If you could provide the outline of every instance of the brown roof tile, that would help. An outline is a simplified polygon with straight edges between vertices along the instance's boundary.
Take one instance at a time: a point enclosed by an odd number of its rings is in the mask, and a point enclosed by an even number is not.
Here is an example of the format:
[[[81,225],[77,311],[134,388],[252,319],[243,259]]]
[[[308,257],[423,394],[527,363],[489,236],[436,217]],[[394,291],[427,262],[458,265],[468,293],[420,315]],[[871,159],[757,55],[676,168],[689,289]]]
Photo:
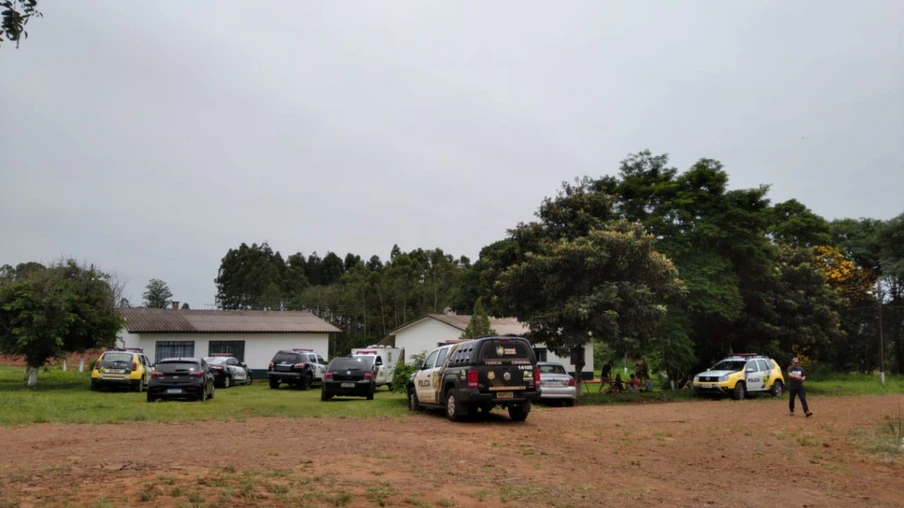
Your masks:
[[[340,329],[307,311],[244,311],[208,310],[182,310],[135,308],[118,309],[126,321],[126,329],[131,333],[161,333],[184,332],[207,333],[338,333]]]

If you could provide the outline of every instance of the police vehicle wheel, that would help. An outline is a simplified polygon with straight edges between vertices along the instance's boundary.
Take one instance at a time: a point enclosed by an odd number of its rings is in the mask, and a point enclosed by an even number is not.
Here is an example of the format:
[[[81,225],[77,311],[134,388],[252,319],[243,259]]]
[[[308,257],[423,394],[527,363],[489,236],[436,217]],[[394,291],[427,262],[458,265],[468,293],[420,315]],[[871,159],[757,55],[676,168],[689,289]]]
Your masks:
[[[734,400],[743,400],[746,395],[746,386],[744,382],[737,382],[732,395]]]
[[[231,380],[230,376],[226,375],[228,376],[224,376],[223,384],[223,388],[229,388],[231,384]]]
[[[416,391],[412,388],[409,388],[408,393],[408,407],[409,411],[416,412],[420,410],[419,402]]]
[[[778,381],[773,384],[771,391],[773,397],[781,397],[783,394],[783,384],[779,381]]]

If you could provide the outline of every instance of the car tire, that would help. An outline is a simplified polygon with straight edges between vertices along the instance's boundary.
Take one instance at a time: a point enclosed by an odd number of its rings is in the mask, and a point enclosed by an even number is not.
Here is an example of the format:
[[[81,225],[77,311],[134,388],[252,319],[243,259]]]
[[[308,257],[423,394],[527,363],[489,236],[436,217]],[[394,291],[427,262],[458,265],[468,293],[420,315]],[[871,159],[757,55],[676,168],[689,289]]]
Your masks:
[[[272,389],[278,389],[280,384],[279,380],[272,378],[269,381],[269,387]]]
[[[411,386],[408,391],[408,407],[409,411],[413,412],[417,412],[421,409],[417,395],[416,390]]]
[[[739,381],[736,384],[734,389],[732,393],[732,398],[735,400],[743,400],[746,396],[746,386],[744,382]]]
[[[375,385],[371,384],[370,390],[369,391],[366,396],[366,399],[369,400],[373,400],[374,398],[375,389]]]
[[[467,411],[459,402],[454,390],[453,388],[446,393],[446,415],[449,420],[455,422],[460,421],[469,415]]]
[[[140,379],[132,382],[132,386],[131,387],[133,392],[137,392],[139,393],[143,391],[143,378]]]
[[[780,397],[782,396],[784,392],[783,387],[783,383],[780,381],[776,381],[772,386],[770,391],[773,397]]]
[[[96,380],[92,379],[90,385],[91,392],[92,391],[98,391],[99,389],[98,382],[97,384]]]
[[[245,384],[247,385],[251,385],[253,382],[253,374],[250,372],[246,372],[246,377]]]
[[[530,403],[526,403],[521,406],[509,406],[508,411],[510,418],[513,421],[520,422],[525,421],[529,413],[531,408]]]
[[[210,390],[209,396],[208,397],[209,399],[213,399],[215,394],[215,387],[212,383]]]
[[[156,397],[155,397],[149,392],[147,395],[147,402],[149,403],[154,402],[156,401]]]
[[[332,397],[331,395],[326,392],[327,391],[322,390],[321,393],[321,401],[329,401]]]
[[[232,383],[231,377],[227,375],[224,378],[222,386],[225,389],[230,387]]]
[[[313,381],[313,377],[310,375],[306,375],[302,380],[299,385],[300,389],[303,390],[309,390],[311,387]]]

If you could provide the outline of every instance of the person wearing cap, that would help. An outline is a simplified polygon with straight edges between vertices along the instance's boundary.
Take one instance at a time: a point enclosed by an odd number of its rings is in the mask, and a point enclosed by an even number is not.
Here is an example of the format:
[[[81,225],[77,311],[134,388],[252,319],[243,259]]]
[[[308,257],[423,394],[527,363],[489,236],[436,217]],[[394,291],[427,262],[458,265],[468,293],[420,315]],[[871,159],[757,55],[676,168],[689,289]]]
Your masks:
[[[806,392],[803,384],[806,378],[804,370],[800,367],[798,358],[794,357],[787,371],[789,379],[789,394],[790,392],[789,405],[790,415],[793,416],[795,411],[795,397],[799,398],[806,417],[810,417],[813,413],[809,409],[806,397]]]

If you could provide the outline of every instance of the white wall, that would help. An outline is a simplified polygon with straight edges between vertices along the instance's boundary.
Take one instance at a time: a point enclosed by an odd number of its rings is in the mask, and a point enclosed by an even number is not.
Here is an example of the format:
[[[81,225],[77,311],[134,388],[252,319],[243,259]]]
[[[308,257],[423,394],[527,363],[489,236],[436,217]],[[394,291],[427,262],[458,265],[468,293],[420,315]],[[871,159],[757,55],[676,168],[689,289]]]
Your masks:
[[[396,347],[404,347],[406,359],[409,363],[413,355],[430,351],[437,347],[437,343],[459,338],[463,331],[430,317],[426,317],[395,333],[395,341]],[[575,367],[570,361],[570,354],[563,358],[558,357],[552,351],[547,351],[547,361],[562,363],[568,372],[575,372]],[[594,368],[593,361],[593,347],[592,342],[588,342],[585,348],[584,358],[585,362],[582,372],[592,372]],[[537,344],[534,348],[545,348],[544,344]]]
[[[424,318],[395,333],[395,343],[396,347],[404,348],[406,360],[409,364],[414,354],[427,353],[436,348],[438,343],[451,339],[457,339],[461,336],[462,331],[452,326],[429,317]]]
[[[200,357],[208,356],[210,341],[245,341],[244,361],[254,370],[266,370],[274,354],[280,349],[311,348],[329,361],[329,345],[328,334],[307,333],[153,333],[131,334],[124,330],[120,334],[119,342],[125,347],[141,347],[152,362],[156,362],[156,341],[193,341],[195,356]]]

